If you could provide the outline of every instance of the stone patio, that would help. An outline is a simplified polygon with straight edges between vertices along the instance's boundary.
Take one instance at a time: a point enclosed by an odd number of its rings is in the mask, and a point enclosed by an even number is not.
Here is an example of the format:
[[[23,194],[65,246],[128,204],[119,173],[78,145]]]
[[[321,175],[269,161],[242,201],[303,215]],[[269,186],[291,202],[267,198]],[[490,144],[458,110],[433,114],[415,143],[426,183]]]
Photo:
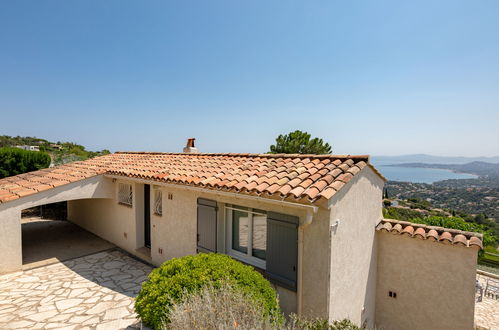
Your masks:
[[[121,251],[116,249],[33,269],[0,276],[0,329],[112,329],[134,329],[138,321],[133,310],[134,304],[134,297],[138,294],[142,282],[146,280],[147,274],[151,271],[151,267],[130,257]]]
[[[475,324],[478,329],[482,329],[499,330],[499,300],[493,299],[484,295],[483,296],[482,301],[478,301],[479,294],[477,293],[475,305]],[[485,284],[488,278],[487,276],[477,274],[477,279],[485,289]]]

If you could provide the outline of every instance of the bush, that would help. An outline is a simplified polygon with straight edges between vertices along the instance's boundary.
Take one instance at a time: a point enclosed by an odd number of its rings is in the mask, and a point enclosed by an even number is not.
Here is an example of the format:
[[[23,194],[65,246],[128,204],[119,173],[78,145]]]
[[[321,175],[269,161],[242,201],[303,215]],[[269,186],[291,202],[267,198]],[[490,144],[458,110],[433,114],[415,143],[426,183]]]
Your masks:
[[[429,225],[432,226],[436,226],[454,229],[471,232],[477,232],[483,234],[483,246],[489,246],[494,245],[496,241],[490,230],[486,230],[483,225],[467,222],[461,218],[455,217],[445,217],[432,216],[424,218],[414,218],[409,220],[410,222]]]
[[[330,324],[327,320],[318,318],[312,319],[299,318],[296,314],[292,314],[290,318],[289,324],[285,329],[294,330],[359,330],[361,329],[349,320],[345,319],[340,321],[334,321]]]
[[[198,292],[188,296],[180,303],[173,306],[170,311],[169,318],[169,323],[165,324],[163,328],[173,330],[196,329],[230,329],[234,328],[245,329],[271,329],[272,327],[268,319],[264,318],[264,311],[262,306],[257,303],[252,297],[235,288],[231,285],[227,283],[222,283],[221,287],[217,288],[211,284],[206,286]]]
[[[263,309],[264,317],[268,318],[275,323],[280,323],[282,318],[276,294],[267,280],[259,273],[249,266],[244,265],[228,256],[219,254],[210,253],[171,259],[152,271],[146,282],[144,282],[135,302],[135,310],[145,324],[158,330],[165,322],[170,323],[169,315],[174,304],[181,303],[188,295],[199,291],[207,285],[211,285],[216,288],[220,288],[224,282],[236,289],[254,299]]]
[[[49,167],[51,159],[47,153],[39,151],[30,151],[17,148],[0,148],[0,178],[16,175]]]

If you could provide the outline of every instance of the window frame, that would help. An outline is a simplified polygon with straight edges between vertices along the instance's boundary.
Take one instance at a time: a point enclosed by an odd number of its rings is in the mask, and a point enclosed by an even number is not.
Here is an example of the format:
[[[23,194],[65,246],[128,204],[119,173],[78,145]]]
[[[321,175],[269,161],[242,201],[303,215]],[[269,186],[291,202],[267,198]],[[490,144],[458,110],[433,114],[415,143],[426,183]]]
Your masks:
[[[261,259],[257,257],[253,256],[253,216],[254,214],[262,216],[265,216],[265,220],[267,220],[267,215],[268,214],[254,211],[252,211],[256,208],[247,207],[244,210],[243,206],[238,206],[230,204],[225,206],[226,224],[227,229],[226,242],[226,253],[229,255],[246,263],[257,267],[264,270],[266,269],[266,260]],[[233,237],[232,233],[233,219],[233,211],[248,212],[248,240],[247,253],[245,253],[232,249],[232,241]],[[267,227],[267,221],[266,222]]]
[[[130,207],[133,207],[133,184],[124,182],[118,182],[118,192],[117,196],[118,204],[123,205]],[[125,188],[121,189],[123,187],[127,187],[128,185],[130,191],[126,192],[125,193]],[[121,198],[126,196],[127,201],[123,201]]]

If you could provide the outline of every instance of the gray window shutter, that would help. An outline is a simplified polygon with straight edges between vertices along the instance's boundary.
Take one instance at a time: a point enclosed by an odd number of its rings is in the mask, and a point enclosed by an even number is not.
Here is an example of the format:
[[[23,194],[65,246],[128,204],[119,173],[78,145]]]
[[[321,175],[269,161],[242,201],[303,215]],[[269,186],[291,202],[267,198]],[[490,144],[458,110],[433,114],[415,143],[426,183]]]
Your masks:
[[[268,279],[283,287],[296,291],[297,276],[298,236],[298,231],[299,217],[272,212],[268,212],[267,217],[267,237],[266,274]]]
[[[197,252],[202,252],[207,253],[212,252],[216,252],[217,234],[217,205],[216,201],[198,198],[197,203]]]

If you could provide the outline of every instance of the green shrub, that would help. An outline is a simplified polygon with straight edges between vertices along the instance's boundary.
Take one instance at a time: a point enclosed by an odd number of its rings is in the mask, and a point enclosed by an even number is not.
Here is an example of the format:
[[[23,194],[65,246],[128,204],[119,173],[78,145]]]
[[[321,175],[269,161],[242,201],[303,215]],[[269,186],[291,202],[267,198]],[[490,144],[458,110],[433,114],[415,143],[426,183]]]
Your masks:
[[[165,322],[169,323],[169,314],[174,304],[179,303],[190,294],[197,292],[207,285],[212,285],[217,289],[225,282],[241,292],[248,295],[263,307],[264,316],[276,323],[283,322],[276,294],[267,280],[259,273],[249,266],[244,265],[228,256],[210,253],[171,259],[152,271],[149,276],[147,281],[143,283],[142,288],[136,299],[135,310],[145,324],[158,330]]]
[[[469,222],[457,217],[449,217],[432,216],[424,218],[420,217],[411,219],[409,219],[410,222],[429,225],[432,226],[436,226],[454,229],[471,232],[477,232],[483,234],[483,246],[489,246],[494,245],[496,242],[495,238],[490,230],[486,230],[483,225],[478,224]]]
[[[0,178],[16,175],[49,167],[51,159],[47,153],[39,151],[32,151],[15,148],[0,148]]]
[[[304,318],[300,318],[295,314],[291,314],[289,324],[286,328],[288,330],[360,330],[360,328],[353,323],[349,319],[344,319],[340,321],[334,321],[331,323],[324,319],[318,318],[308,319]]]

